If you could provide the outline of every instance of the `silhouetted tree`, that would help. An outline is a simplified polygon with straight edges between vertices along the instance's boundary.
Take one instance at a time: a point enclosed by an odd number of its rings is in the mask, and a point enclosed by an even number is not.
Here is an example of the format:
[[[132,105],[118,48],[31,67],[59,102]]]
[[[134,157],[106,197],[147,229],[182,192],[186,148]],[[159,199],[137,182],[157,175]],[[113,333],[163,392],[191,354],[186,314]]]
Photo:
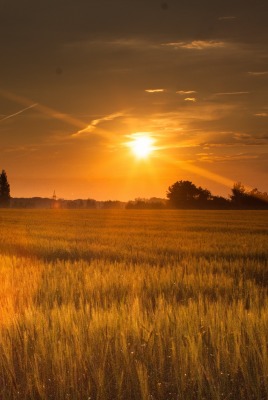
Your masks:
[[[263,208],[267,209],[268,207],[268,195],[265,191],[264,193],[259,191],[256,187],[249,192],[249,197],[250,195],[251,199],[254,199],[254,204],[258,205],[260,207],[258,208]]]
[[[231,201],[235,208],[242,209],[267,209],[268,207],[268,197],[267,193],[263,193],[261,192],[256,188],[250,191],[246,191],[245,187],[239,182],[235,183],[232,189]]]
[[[167,198],[168,198],[171,206],[177,208],[208,208],[208,201],[212,199],[211,193],[207,189],[203,189],[200,187],[196,187],[192,182],[188,181],[181,181],[176,182],[168,188],[167,194]]]
[[[238,183],[234,183],[234,185],[232,189],[232,193],[230,197],[233,205],[237,208],[242,208],[245,206],[247,197],[246,190],[244,186],[241,182],[236,182]]]
[[[7,175],[4,169],[2,172],[0,175],[0,206],[3,207],[9,207],[10,203],[10,186],[8,182]]]

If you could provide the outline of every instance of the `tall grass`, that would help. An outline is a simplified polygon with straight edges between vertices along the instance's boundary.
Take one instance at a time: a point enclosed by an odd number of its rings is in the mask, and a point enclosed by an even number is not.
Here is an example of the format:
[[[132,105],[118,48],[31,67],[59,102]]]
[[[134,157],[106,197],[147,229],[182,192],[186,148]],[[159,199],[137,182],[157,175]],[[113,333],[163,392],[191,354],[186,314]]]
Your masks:
[[[268,398],[268,277],[267,212],[153,211],[66,211],[62,210],[36,211],[11,211],[0,211],[0,399],[77,399],[106,400],[111,399],[158,400],[234,399],[263,400]]]

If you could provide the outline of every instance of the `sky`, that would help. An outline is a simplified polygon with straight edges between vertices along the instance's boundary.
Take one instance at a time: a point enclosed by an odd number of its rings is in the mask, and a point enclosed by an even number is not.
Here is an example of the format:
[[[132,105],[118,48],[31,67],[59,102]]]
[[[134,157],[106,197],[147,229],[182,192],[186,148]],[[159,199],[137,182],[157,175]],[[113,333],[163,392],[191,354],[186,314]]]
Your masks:
[[[99,200],[128,200],[140,197],[166,197],[167,188],[178,180],[188,180],[219,195],[229,196],[233,182],[241,182],[248,188],[257,188],[263,192],[268,190],[268,2],[264,0],[170,0],[164,1],[148,0],[0,0],[0,169],[6,169],[13,197],[52,196],[55,189],[58,198],[93,198]],[[138,137],[148,136],[153,144],[153,150],[146,158],[139,158],[133,152],[130,144]]]

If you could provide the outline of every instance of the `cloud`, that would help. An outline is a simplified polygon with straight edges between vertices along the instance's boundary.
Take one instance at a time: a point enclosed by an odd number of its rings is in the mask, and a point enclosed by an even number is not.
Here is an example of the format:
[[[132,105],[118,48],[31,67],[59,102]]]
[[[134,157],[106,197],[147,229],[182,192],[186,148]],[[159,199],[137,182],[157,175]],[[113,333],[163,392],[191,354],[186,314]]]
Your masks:
[[[39,147],[44,146],[39,144],[37,145],[27,145],[9,146],[1,147],[0,150],[1,152],[6,153],[18,153],[25,154],[27,157],[29,154],[30,151],[32,153],[37,151]]]
[[[209,40],[205,41],[199,40],[194,40],[196,41],[186,42],[172,42],[163,44],[164,46],[168,46],[176,48],[176,49],[181,48],[186,49],[201,50],[214,49],[219,48],[223,48],[227,47],[228,44],[226,42],[220,41]]]
[[[219,19],[217,20],[226,21],[232,21],[238,18],[235,16],[222,16],[217,18]]]
[[[83,134],[90,133],[94,131],[97,127],[97,126],[103,122],[107,121],[111,121],[117,118],[123,117],[125,114],[121,112],[116,112],[118,113],[114,113],[101,117],[102,118],[92,120],[90,124],[87,127],[72,134],[73,137],[77,137]]]
[[[125,39],[115,37],[113,38],[109,37],[105,37],[86,39],[75,40],[64,44],[63,49],[68,52],[69,51],[73,52],[75,51],[90,52],[95,51],[99,52],[100,50],[107,51],[107,50],[111,51],[112,50],[117,51],[120,49],[136,51],[147,51],[151,49],[156,49],[159,45],[153,41],[148,40],[144,38],[136,38],[134,35],[133,37],[123,38]]]
[[[17,112],[4,117],[4,119],[3,117],[0,121],[1,122],[5,120],[9,119],[22,113],[25,112],[25,111],[35,107],[39,104],[36,103],[34,104],[33,104]]]
[[[250,134],[241,132],[236,132],[238,133],[234,133],[233,136],[236,140],[247,140],[252,138],[252,136]]]
[[[205,149],[218,148],[228,147],[239,148],[247,146],[262,146],[267,145],[267,137],[262,135],[251,134],[242,132],[235,132],[229,131],[231,132],[215,132],[208,135],[207,141],[199,144]]]
[[[196,102],[197,101],[196,98],[192,97],[187,97],[189,98],[185,98],[184,101],[191,102]]]
[[[254,114],[254,116],[259,117],[268,117],[268,113],[266,112],[261,112],[263,113],[258,113]]]
[[[218,139],[219,143],[230,141],[229,134],[226,139],[218,134],[218,119],[222,120],[238,107],[228,104],[223,104],[200,102],[188,102],[183,100],[178,110],[178,103],[176,103],[173,110],[156,112],[151,113],[147,110],[143,115],[137,114],[133,114],[124,119],[125,127],[130,127],[137,132],[145,130],[152,132],[157,136],[166,149],[167,144],[170,148],[181,147],[195,147],[211,141],[215,142],[215,137],[219,136]],[[233,142],[238,142],[233,139]],[[211,133],[208,132],[213,129]]]
[[[211,163],[218,162],[227,162],[232,161],[247,160],[258,159],[259,157],[259,155],[254,154],[238,153],[240,154],[230,155],[214,155],[211,153],[207,153],[209,154],[199,154],[199,161],[207,162]]]
[[[193,94],[198,93],[196,91],[192,90],[185,91],[183,90],[179,90],[181,91],[176,91],[176,93],[182,95]]]
[[[263,76],[268,75],[268,71],[249,71],[248,74],[252,76]]]
[[[250,92],[246,91],[236,91],[234,92],[222,92],[216,93],[213,95],[218,96],[227,96],[232,95],[230,96],[237,95],[243,95],[250,94]]]
[[[145,92],[150,93],[162,93],[166,91],[165,89],[145,89]]]

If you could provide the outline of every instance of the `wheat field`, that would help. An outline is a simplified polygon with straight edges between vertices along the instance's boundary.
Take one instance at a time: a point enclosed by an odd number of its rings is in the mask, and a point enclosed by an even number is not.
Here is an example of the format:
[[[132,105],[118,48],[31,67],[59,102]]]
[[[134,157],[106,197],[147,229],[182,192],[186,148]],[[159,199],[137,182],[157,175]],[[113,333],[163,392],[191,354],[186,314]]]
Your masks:
[[[192,211],[76,210],[0,210],[0,400],[20,399],[125,400],[266,400],[268,396],[268,239],[268,211]]]

